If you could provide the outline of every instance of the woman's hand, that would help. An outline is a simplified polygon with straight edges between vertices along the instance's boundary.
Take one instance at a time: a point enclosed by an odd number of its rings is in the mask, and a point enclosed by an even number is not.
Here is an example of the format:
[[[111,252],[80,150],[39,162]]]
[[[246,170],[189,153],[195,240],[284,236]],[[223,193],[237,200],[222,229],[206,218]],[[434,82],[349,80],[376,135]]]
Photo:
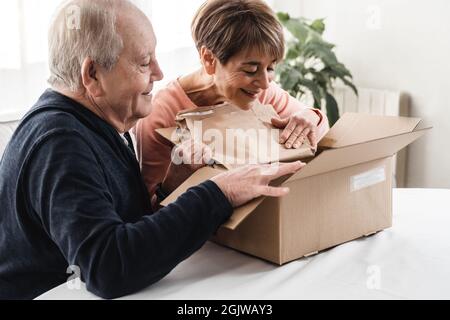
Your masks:
[[[212,151],[208,146],[193,140],[187,140],[175,148],[172,153],[171,162],[167,171],[166,176],[162,184],[162,189],[167,193],[171,193],[197,170],[211,163]]]
[[[280,137],[280,144],[284,144],[287,149],[295,148],[296,149],[300,148],[307,138],[314,149],[317,149],[317,127],[320,121],[320,117],[311,109],[305,109],[293,115],[289,118],[283,119],[272,118],[272,124],[279,129],[284,129]]]

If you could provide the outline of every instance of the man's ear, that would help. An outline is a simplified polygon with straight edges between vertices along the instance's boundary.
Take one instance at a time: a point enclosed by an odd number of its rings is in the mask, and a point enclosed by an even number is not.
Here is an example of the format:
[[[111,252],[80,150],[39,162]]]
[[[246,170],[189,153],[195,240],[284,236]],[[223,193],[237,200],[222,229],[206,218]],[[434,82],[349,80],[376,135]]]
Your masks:
[[[216,72],[217,59],[213,53],[208,49],[204,46],[202,46],[200,50],[200,56],[202,63],[203,66],[208,75],[212,75]]]
[[[81,70],[82,84],[84,88],[91,96],[96,97],[103,95],[103,89],[100,82],[99,83],[97,74],[98,70],[98,66],[90,57],[86,57],[82,64]]]

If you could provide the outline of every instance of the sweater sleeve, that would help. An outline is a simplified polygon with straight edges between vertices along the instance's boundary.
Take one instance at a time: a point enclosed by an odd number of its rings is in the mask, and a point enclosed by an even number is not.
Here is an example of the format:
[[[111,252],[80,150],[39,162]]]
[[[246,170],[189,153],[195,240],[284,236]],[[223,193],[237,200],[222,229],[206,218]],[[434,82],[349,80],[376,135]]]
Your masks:
[[[151,215],[144,216],[135,223],[125,223],[114,209],[114,197],[109,191],[103,170],[109,170],[101,166],[87,141],[75,132],[61,132],[56,135],[49,136],[35,148],[30,159],[24,186],[29,198],[29,205],[46,232],[57,245],[69,264],[78,266],[88,290],[101,297],[111,299],[136,292],[160,280],[181,262],[198,250],[231,215],[232,207],[215,183],[208,181],[187,191],[174,203]]]

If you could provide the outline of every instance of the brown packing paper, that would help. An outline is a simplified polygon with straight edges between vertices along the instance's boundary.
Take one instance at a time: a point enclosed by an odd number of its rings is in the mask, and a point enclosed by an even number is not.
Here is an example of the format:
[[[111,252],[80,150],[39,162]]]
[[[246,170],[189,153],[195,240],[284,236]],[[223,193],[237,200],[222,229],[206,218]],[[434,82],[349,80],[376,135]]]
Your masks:
[[[191,138],[210,146],[213,152],[212,159],[230,169],[248,164],[284,162],[311,157],[315,154],[310,145],[306,142],[298,149],[287,149],[278,143],[282,131],[272,126],[271,119],[279,117],[271,105],[264,105],[257,103],[251,110],[242,110],[233,105],[227,104],[211,107],[203,107],[185,111],[177,115],[178,127],[184,131],[184,139]],[[191,133],[186,136],[186,132]]]

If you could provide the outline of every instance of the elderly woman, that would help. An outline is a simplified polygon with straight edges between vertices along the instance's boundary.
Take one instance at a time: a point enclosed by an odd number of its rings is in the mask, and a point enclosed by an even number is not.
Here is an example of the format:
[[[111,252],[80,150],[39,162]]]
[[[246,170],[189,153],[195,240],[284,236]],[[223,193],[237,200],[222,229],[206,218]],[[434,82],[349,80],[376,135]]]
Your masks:
[[[288,148],[299,148],[307,138],[314,147],[329,128],[326,116],[319,110],[307,108],[273,82],[275,65],[283,58],[285,48],[283,31],[273,12],[264,2],[257,0],[210,0],[203,4],[194,18],[192,25],[192,34],[200,55],[202,65],[201,69],[169,83],[167,87],[157,93],[154,98],[152,115],[138,123],[137,134],[143,175],[150,193],[157,191],[170,192],[190,174],[189,169],[174,168],[171,164],[171,145],[156,133],[154,129],[175,127],[175,117],[180,111],[201,106],[211,106],[229,102],[245,110],[250,109],[255,101],[272,105],[282,120],[272,119],[273,125],[284,130],[279,141]],[[156,185],[155,181],[163,182]]]

